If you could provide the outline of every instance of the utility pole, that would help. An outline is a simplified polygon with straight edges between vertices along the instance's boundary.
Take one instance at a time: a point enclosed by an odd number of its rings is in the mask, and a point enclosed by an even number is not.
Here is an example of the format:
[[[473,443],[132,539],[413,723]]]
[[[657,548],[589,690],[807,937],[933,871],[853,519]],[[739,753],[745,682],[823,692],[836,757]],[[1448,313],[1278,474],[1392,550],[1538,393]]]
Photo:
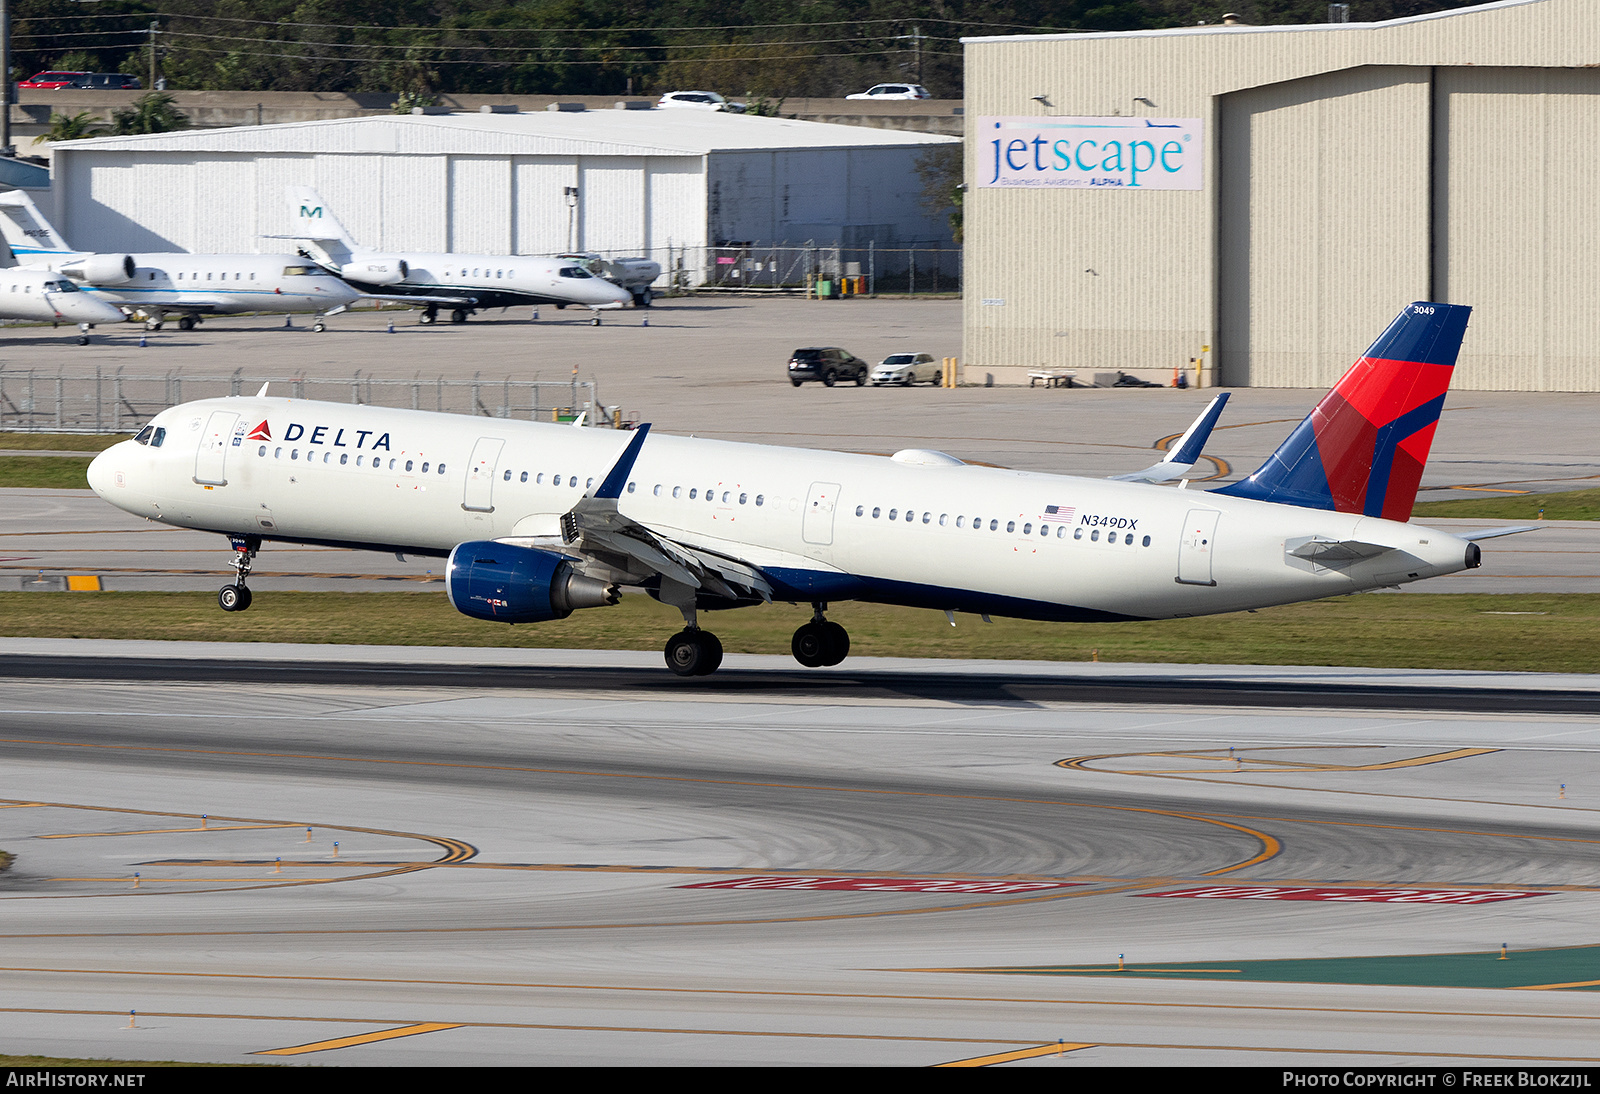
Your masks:
[[[896,36],[896,41],[910,41],[913,54],[913,60],[910,66],[915,73],[914,82],[920,85],[922,78],[922,43],[927,37],[920,32],[920,27],[914,26],[909,35],[902,35]]]
[[[11,49],[9,0],[0,0],[0,156],[14,157],[16,153],[11,134],[12,81],[11,76]]]

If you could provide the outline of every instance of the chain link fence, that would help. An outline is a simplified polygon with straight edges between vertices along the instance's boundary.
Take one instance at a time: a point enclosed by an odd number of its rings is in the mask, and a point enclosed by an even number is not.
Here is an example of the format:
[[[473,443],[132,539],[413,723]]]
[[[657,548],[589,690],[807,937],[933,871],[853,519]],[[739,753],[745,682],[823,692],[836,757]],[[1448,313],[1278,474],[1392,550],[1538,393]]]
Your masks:
[[[626,427],[618,410],[599,403],[597,384],[591,381],[552,382],[504,379],[389,379],[357,374],[347,378],[274,377],[248,376],[241,369],[228,376],[153,375],[97,370],[93,373],[0,369],[0,431],[110,433],[134,432],[170,405],[207,398],[253,394],[269,382],[269,393],[295,398],[523,420],[569,422],[583,415],[586,425]]]

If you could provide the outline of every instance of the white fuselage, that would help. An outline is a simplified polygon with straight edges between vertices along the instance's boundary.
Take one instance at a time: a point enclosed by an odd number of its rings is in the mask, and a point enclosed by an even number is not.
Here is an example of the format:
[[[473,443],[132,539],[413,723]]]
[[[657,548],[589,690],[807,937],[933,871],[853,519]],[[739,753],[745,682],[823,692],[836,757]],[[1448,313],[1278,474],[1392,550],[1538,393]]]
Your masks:
[[[25,267],[0,269],[0,318],[36,320],[90,325],[121,322],[126,317],[119,309],[81,290],[69,279],[52,271]]]
[[[1469,543],[1444,532],[1392,521],[1155,486],[990,468],[650,434],[618,502],[620,514],[679,543],[739,560],[767,574],[779,600],[866,600],[1042,619],[1164,618],[1225,612],[1387,586],[1466,569]],[[544,536],[613,466],[630,435],[556,425],[285,399],[232,397],[185,404],[162,412],[151,424],[166,430],[161,448],[124,441],[98,456],[88,473],[94,490],[121,509],[177,526],[237,535],[444,554],[461,541]],[[1323,566],[1287,553],[1308,536],[1391,548],[1351,564]],[[468,475],[483,438],[504,441],[488,474]]]
[[[631,299],[629,292],[591,273],[573,261],[521,255],[397,254],[356,251],[344,260],[334,253],[325,253],[326,262],[351,281],[375,292],[436,295],[457,293],[478,300],[478,306],[487,308],[546,303],[607,309],[621,307]],[[407,275],[402,279],[390,281],[402,261]]]
[[[141,312],[147,315],[317,312],[325,313],[361,300],[362,294],[309,260],[293,255],[221,255],[170,253],[131,254],[135,267],[133,277],[105,283],[79,285],[85,293],[128,312]],[[82,262],[90,253],[19,249],[17,259],[29,267],[55,270]]]

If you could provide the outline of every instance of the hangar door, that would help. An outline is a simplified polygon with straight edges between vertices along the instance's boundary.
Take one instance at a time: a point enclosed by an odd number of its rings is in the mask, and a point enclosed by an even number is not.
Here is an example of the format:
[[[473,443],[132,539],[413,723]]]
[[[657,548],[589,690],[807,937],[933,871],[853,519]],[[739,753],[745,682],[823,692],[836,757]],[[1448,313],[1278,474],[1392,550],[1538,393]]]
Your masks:
[[[1430,299],[1431,79],[1428,67],[1367,66],[1225,95],[1221,112],[1218,340],[1216,360],[1224,386],[1329,388],[1410,300]]]

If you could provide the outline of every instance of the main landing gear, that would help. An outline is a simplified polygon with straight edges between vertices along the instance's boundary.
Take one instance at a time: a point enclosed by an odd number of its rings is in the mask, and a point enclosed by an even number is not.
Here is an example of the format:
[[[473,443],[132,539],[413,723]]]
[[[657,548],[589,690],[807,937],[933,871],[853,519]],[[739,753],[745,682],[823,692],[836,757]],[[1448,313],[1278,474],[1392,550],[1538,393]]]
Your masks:
[[[825,620],[826,602],[813,603],[814,613],[812,620],[798,628],[792,637],[791,648],[793,655],[800,664],[806,667],[829,667],[841,663],[848,654],[850,643],[847,631],[840,624]]]
[[[719,639],[711,632],[702,630],[695,626],[688,626],[668,640],[665,649],[666,664],[676,674],[682,676],[702,676],[711,674],[720,666],[723,656],[723,648]]]
[[[222,587],[218,593],[218,602],[223,611],[233,612],[247,610],[252,604],[252,594],[246,584],[246,580],[252,568],[253,561],[261,545],[260,536],[229,537],[235,555],[233,565],[236,571],[236,579],[234,583]]]

